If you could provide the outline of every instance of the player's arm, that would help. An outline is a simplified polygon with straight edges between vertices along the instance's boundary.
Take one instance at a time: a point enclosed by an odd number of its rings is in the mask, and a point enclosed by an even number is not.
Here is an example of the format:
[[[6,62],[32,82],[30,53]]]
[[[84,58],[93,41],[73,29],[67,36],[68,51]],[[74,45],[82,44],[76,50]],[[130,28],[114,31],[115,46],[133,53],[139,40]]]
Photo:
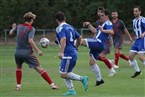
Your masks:
[[[114,32],[112,29],[110,29],[104,30],[102,26],[99,25],[98,27],[100,31],[108,34],[112,34],[113,36]]]
[[[60,50],[58,54],[58,56],[61,60],[64,53],[64,50],[66,46],[66,37],[62,37],[60,40]]]
[[[130,35],[129,30],[128,32],[127,28],[124,29],[125,35],[126,33],[129,38],[132,44],[133,40],[132,37]]]
[[[82,37],[80,36],[81,37],[77,38],[76,43],[76,49],[78,50],[79,45],[80,47]]]
[[[32,38],[28,38],[28,41],[33,49],[37,52],[39,56],[42,56],[43,54],[41,50],[39,50]]]
[[[88,27],[89,29],[92,33],[97,33],[97,31],[95,27],[94,28],[90,22],[84,22],[83,25],[84,27]]]
[[[142,27],[145,29],[145,18],[144,18],[141,23]],[[140,38],[144,38],[145,36],[145,31],[140,35]]]
[[[12,36],[16,28],[16,23],[13,23],[12,25],[12,29],[10,30],[9,35]]]

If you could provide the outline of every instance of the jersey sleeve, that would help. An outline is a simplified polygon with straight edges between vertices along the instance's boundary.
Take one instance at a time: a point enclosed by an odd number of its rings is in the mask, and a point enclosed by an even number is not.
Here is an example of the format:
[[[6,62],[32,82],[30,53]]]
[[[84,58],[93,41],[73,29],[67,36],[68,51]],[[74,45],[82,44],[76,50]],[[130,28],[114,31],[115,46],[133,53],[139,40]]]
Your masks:
[[[65,30],[63,28],[58,34],[60,39],[64,37],[66,37],[65,32]]]
[[[30,30],[28,37],[28,38],[32,38],[33,40],[35,33],[35,28],[32,28],[32,30]]]
[[[145,18],[143,18],[141,22],[142,27],[145,29]]]
[[[121,26],[123,27],[121,27],[123,31],[126,27],[123,21],[121,19],[120,23],[121,21]]]
[[[112,30],[113,29],[113,25],[110,23],[111,24],[106,24],[106,30]]]

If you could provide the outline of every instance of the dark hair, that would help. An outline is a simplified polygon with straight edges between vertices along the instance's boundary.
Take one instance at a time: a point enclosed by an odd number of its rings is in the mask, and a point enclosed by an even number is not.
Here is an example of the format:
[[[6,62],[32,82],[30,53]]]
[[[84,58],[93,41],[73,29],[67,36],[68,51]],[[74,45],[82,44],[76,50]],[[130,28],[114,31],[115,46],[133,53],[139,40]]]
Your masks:
[[[139,6],[134,6],[134,8],[138,8],[139,10],[140,11],[141,11],[141,7]]]
[[[105,9],[101,11],[103,14],[104,12],[104,14],[109,16],[110,15],[110,11],[107,9]]]
[[[55,18],[59,21],[61,22],[65,20],[65,18],[66,18],[64,13],[60,11],[59,11],[55,14]]]
[[[105,9],[104,7],[98,7],[97,11],[100,10],[101,11]]]

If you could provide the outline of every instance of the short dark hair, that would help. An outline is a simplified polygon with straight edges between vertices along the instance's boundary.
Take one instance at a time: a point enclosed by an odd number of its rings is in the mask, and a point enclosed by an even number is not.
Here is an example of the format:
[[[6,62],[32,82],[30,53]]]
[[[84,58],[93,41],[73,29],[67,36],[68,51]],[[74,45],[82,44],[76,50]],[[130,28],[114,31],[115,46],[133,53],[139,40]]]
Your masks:
[[[97,11],[98,10],[104,10],[106,8],[102,7],[98,7]]]
[[[59,21],[61,22],[65,20],[65,18],[66,18],[64,13],[62,11],[58,11],[55,15],[55,18]]]
[[[139,6],[134,6],[134,8],[138,8],[139,10],[140,11],[141,11],[141,7]]]
[[[109,16],[110,15],[110,11],[107,9],[105,9],[101,11],[103,14],[104,12],[104,14]]]

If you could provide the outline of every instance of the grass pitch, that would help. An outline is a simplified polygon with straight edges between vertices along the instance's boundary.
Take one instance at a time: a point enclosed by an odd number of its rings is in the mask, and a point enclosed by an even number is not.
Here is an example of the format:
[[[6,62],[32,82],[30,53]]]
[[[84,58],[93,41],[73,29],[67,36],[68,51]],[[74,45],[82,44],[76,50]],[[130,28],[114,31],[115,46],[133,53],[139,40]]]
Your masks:
[[[63,81],[64,80],[59,77],[59,65],[60,61],[57,57],[58,50],[58,46],[50,46],[46,49],[41,48],[44,54],[41,58],[36,54],[37,57],[41,64],[48,73],[54,82],[55,83],[60,87],[60,90],[52,90],[49,86],[34,69],[30,69],[27,64],[24,64],[23,67],[22,89],[21,91],[16,91],[15,88],[15,66],[14,55],[14,50],[15,46],[13,45],[1,45],[0,48],[0,96],[3,97],[62,97],[64,96],[60,96],[67,91],[67,89]],[[125,60],[121,59],[119,61],[119,69],[116,69],[117,73],[114,77],[110,78],[106,77],[109,73],[108,69],[103,62],[98,61],[97,63],[100,67],[103,79],[105,82],[103,85],[99,86],[94,86],[96,81],[96,78],[89,66],[89,57],[88,52],[89,52],[88,48],[84,47],[81,46],[78,52],[79,53],[79,57],[76,65],[73,72],[77,74],[90,76],[89,77],[89,79],[88,83],[89,87],[87,92],[85,92],[81,83],[82,82],[73,81],[75,89],[77,93],[78,94],[74,97],[145,97],[145,68],[142,63],[136,58],[140,67],[142,71],[142,75],[141,75],[136,78],[131,78],[131,77],[134,73],[134,72],[133,68],[129,67],[127,62]],[[130,47],[125,45],[122,51],[124,54],[128,55]],[[111,54],[107,56],[110,59],[114,59],[113,50]],[[74,96],[70,96],[68,97],[72,97]]]

